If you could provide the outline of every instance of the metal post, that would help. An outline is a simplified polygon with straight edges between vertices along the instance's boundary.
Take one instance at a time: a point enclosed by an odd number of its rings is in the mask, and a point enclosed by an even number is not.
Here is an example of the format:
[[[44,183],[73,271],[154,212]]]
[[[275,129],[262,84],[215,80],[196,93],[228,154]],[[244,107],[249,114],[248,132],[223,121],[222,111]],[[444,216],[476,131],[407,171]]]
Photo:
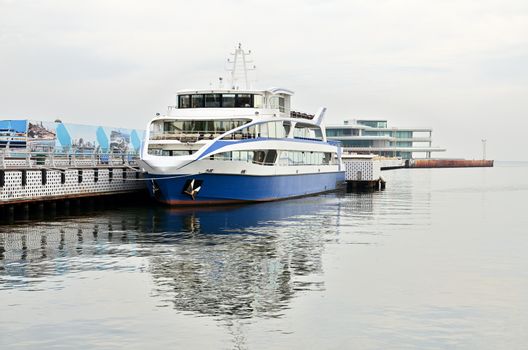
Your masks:
[[[22,206],[22,216],[23,220],[29,220],[29,204],[27,203],[23,203]]]

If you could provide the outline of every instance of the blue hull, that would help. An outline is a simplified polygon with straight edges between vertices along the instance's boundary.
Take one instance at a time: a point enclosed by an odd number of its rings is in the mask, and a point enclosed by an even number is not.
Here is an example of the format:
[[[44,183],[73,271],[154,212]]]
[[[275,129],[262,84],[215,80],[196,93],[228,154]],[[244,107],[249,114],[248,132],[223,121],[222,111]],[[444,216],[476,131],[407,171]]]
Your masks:
[[[147,181],[147,186],[152,197],[161,202],[173,205],[190,205],[231,203],[253,201],[270,201],[319,193],[334,190],[344,182],[344,172],[265,176],[209,174],[184,175],[180,176],[172,175],[163,176],[157,175],[149,175],[156,180]]]

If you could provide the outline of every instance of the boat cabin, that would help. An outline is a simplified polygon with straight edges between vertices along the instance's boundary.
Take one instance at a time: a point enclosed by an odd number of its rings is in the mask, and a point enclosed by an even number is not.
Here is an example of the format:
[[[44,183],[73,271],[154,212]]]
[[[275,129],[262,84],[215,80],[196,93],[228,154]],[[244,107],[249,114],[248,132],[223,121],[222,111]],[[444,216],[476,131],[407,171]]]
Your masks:
[[[192,91],[188,90],[178,92],[176,109],[201,108],[245,108],[278,110],[279,114],[290,115],[290,104],[292,92],[288,90],[276,88],[262,91],[217,90],[199,91]]]

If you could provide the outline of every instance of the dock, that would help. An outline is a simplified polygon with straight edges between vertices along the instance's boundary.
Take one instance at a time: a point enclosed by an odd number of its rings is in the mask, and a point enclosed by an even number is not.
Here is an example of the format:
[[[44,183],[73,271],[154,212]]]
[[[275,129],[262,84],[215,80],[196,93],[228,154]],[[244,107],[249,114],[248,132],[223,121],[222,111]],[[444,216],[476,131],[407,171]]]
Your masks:
[[[380,191],[385,189],[386,183],[381,175],[381,171],[384,170],[399,168],[404,167],[404,162],[400,159],[383,159],[374,155],[343,154],[342,157],[345,170],[346,192]]]
[[[23,218],[26,214],[39,213],[43,208],[70,207],[75,210],[85,201],[89,202],[103,198],[107,200],[112,197],[138,193],[145,190],[145,183],[137,164],[143,131],[113,127],[67,123],[57,120],[53,122],[27,119],[0,119],[0,219],[8,219],[21,213]]]
[[[384,190],[386,186],[386,182],[381,175],[381,171],[408,168],[406,169],[433,168],[455,168],[494,167],[494,160],[488,160],[445,159],[407,159],[382,157],[371,154],[367,155],[357,154],[343,154],[342,156],[345,169],[345,176],[347,192],[356,192]]]
[[[137,157],[129,154],[68,154],[36,152],[32,152],[25,150],[4,150],[0,151],[0,208],[3,215],[11,215],[18,210],[26,211],[31,209],[28,205],[35,205],[39,206],[49,203],[54,206],[59,202],[77,200],[83,198],[104,197],[139,192],[146,189],[142,175],[136,163]]]

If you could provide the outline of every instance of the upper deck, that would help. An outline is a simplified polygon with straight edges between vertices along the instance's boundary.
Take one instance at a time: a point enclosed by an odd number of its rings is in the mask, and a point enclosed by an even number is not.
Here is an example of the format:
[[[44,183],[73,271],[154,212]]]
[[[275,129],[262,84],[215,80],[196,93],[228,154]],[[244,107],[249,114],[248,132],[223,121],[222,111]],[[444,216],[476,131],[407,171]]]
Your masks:
[[[289,90],[281,88],[271,88],[264,90],[217,89],[205,90],[181,90],[177,92],[176,105],[170,106],[167,115],[157,115],[150,123],[148,127],[149,132],[148,143],[165,144],[184,143],[188,145],[192,143],[202,143],[218,139],[227,140],[236,140],[262,138],[292,138],[325,141],[324,130],[321,121],[326,109],[322,107],[316,115],[297,112],[291,110],[291,97],[294,93]]]
[[[279,88],[272,88],[265,90],[240,90],[236,89],[226,90],[222,89],[212,90],[182,90],[177,92],[176,105],[169,107],[169,113],[180,116],[187,115],[198,116],[203,112],[211,116],[211,114],[221,115],[225,115],[228,108],[230,112],[238,115],[247,113],[256,114],[271,114],[282,117],[289,117],[291,110],[291,97],[294,93],[290,90]],[[211,109],[221,109],[213,113]],[[249,111],[254,108],[256,111]]]

